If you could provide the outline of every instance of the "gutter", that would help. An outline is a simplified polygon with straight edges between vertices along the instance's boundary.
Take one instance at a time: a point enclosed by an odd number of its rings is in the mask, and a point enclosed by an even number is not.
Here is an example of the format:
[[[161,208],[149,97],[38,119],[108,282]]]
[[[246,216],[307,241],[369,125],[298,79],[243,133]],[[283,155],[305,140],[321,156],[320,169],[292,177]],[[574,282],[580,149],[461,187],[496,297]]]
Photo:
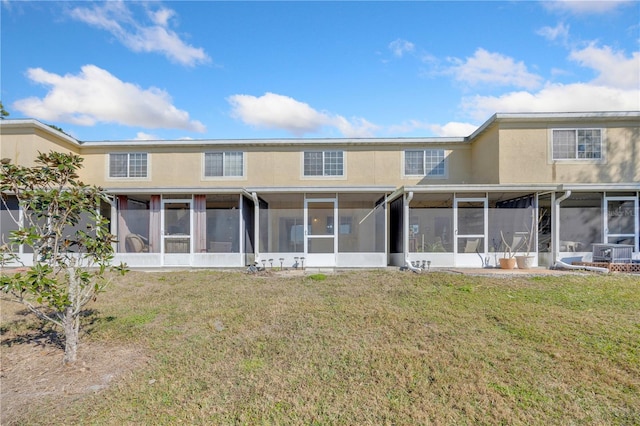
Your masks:
[[[605,268],[592,266],[572,265],[566,263],[561,261],[556,261],[554,267],[557,268],[567,269],[574,270],[586,270],[594,272],[609,273],[609,269]]]

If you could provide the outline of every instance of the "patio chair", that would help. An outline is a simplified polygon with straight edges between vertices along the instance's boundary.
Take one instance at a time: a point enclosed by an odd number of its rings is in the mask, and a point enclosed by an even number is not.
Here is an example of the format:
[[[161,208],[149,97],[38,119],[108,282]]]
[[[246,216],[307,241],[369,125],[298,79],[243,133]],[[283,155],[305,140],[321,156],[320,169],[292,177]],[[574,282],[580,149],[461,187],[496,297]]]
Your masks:
[[[464,252],[467,253],[475,253],[477,250],[480,243],[480,239],[479,238],[477,239],[471,239],[466,241]]]
[[[125,247],[127,252],[131,253],[148,252],[149,248],[145,241],[144,237],[137,234],[130,234],[125,237]]]

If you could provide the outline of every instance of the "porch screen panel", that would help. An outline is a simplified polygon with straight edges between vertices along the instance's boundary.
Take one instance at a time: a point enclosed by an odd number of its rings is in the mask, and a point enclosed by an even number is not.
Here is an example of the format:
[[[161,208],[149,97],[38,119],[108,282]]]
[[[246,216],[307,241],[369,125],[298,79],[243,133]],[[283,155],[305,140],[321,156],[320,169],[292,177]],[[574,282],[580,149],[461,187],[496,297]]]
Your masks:
[[[240,250],[240,214],[239,203],[240,195],[211,195],[207,196],[206,206],[206,251],[213,253],[238,253]]]
[[[334,253],[334,240],[335,239],[331,238],[321,239],[309,239],[308,244],[308,253],[317,254],[327,254]]]
[[[635,205],[633,200],[608,200],[607,211],[607,220],[608,234],[614,234],[609,239],[608,243],[619,244],[624,244],[635,245],[635,228],[636,224]]]
[[[551,214],[552,210],[551,195],[549,194],[538,196],[538,225],[537,244],[538,252],[543,253],[547,253],[551,251],[551,242],[552,238],[551,229]]]
[[[194,195],[194,247],[195,253],[203,253],[207,251],[206,242],[206,195]]]
[[[261,195],[260,210],[260,253],[302,253],[304,249],[304,198],[303,194],[279,194],[274,194]]]
[[[434,253],[439,252],[453,252],[453,193],[447,193],[431,194],[419,193],[414,195],[410,205],[409,221],[409,252],[430,252]]]
[[[484,210],[481,203],[469,202],[462,202],[458,204],[458,233],[461,235],[465,235],[484,234]]]
[[[20,214],[18,200],[14,197],[10,196],[4,201],[0,201],[0,244],[9,244],[10,232],[15,231],[19,229],[19,225],[18,223]]]
[[[603,239],[603,223],[602,210],[603,196],[599,193],[586,193],[574,192],[571,196],[560,204],[560,230],[559,234],[560,240],[559,252],[572,252],[585,251],[590,252],[592,249],[592,244],[602,243]],[[557,197],[563,195],[561,192]]]
[[[149,220],[149,252],[154,253],[160,253],[161,249],[161,195],[151,195],[149,206],[150,211],[149,212],[150,217]]]
[[[453,218],[453,208],[429,207],[424,208],[412,208],[410,212],[410,219],[411,223],[409,227],[410,237],[409,246],[409,250],[413,252],[453,252],[452,228]]]
[[[530,195],[508,194],[490,194],[489,219],[489,252],[502,253],[507,249],[505,243],[515,252],[537,252],[537,246],[537,225],[535,221],[534,197]]]
[[[118,250],[121,252],[127,252],[136,253],[149,251],[150,221],[150,215],[149,202],[148,198],[142,197],[135,198],[124,195],[119,195],[118,198]],[[127,237],[135,236],[138,241],[142,240],[140,244],[132,247],[131,245],[127,246]]]
[[[376,203],[376,199],[380,199],[380,195],[341,194],[338,203],[339,214],[337,234],[338,234],[338,252],[384,252],[385,222],[380,220],[380,215],[384,216],[384,202],[380,203]]]

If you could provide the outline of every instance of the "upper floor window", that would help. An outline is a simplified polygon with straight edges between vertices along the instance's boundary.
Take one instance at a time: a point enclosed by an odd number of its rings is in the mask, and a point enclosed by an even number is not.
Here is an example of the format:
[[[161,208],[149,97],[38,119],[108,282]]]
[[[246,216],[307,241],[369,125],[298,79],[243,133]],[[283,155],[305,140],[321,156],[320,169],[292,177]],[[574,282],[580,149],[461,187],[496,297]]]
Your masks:
[[[427,149],[429,150],[409,150],[405,151],[405,166],[404,175],[409,176],[446,177],[445,158],[445,151],[443,150]]]
[[[342,151],[309,151],[304,153],[304,176],[344,176],[344,156]]]
[[[563,129],[561,130],[553,130],[552,142],[553,160],[564,159],[602,159],[602,133],[600,129]]]
[[[213,152],[205,153],[204,158],[204,173],[205,177],[242,177],[244,174],[244,169],[243,152],[237,152]]]
[[[147,153],[109,153],[109,177],[114,178],[146,178],[148,175],[148,168]]]

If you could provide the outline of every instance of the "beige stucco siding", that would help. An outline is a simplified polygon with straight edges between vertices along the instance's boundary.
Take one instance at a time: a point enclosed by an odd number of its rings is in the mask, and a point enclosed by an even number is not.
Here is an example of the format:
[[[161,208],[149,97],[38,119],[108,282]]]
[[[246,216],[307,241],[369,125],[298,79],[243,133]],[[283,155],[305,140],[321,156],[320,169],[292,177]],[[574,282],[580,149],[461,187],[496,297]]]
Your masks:
[[[603,183],[638,182],[640,178],[640,145],[639,128],[627,123],[622,126],[607,125],[603,123],[590,123],[586,125],[582,124],[573,128],[585,127],[602,129],[603,145],[603,160],[552,160],[551,147],[552,129],[573,127],[565,125],[561,126],[542,125],[537,128],[501,128],[500,133],[500,151],[499,155],[500,173],[500,183]]]
[[[470,173],[470,178],[468,183],[481,184],[495,184],[500,182],[499,175],[499,146],[497,126],[492,126],[481,134],[472,142],[471,155],[469,163]]]
[[[130,141],[81,143],[34,120],[3,122],[0,128],[0,157],[25,165],[32,165],[39,152],[59,151],[76,153],[84,157],[84,168],[79,172],[83,181],[109,188],[161,189],[166,188],[220,188],[365,187],[377,186],[394,187],[427,185],[498,184],[640,183],[640,123],[635,113],[617,115],[535,116],[495,116],[469,138],[429,139],[308,140],[198,141]],[[553,160],[551,153],[552,129],[572,129],[576,128],[602,129],[603,155],[601,160]],[[404,176],[404,151],[426,149],[444,150],[446,157],[446,177]],[[303,177],[303,152],[308,151],[337,151],[344,151],[344,176]],[[114,179],[108,177],[109,153],[143,152],[148,154],[148,178]],[[244,177],[204,177],[204,152],[239,151],[244,152]]]
[[[34,165],[39,152],[46,153],[52,151],[79,153],[79,146],[71,143],[50,133],[36,129],[35,132],[31,129],[24,129],[4,128],[3,126],[0,136],[0,158],[9,158],[15,164],[27,165],[28,166]]]
[[[547,129],[513,128],[499,130],[499,150],[498,161],[499,179],[498,183],[553,183],[553,172],[552,167],[548,167],[548,144]]]
[[[360,147],[309,147],[302,150],[298,147],[256,147],[220,146],[213,149],[198,146],[181,148],[169,147],[151,147],[147,149],[115,146],[83,149],[82,153],[85,158],[85,168],[80,175],[85,180],[108,188],[177,187],[285,187],[300,186],[304,187],[367,186],[383,185],[388,186],[455,183],[464,183],[470,181],[470,151],[468,145],[456,147],[434,147],[438,149],[444,149],[447,155],[448,177],[444,179],[429,179],[403,176],[402,151],[397,148],[364,146]],[[344,151],[345,176],[303,177],[303,151],[308,150],[337,150]],[[244,151],[245,177],[212,178],[203,176],[203,156],[205,151]],[[147,179],[108,179],[108,154],[124,152],[144,152],[148,153],[149,175]],[[434,148],[427,146],[421,148]]]

